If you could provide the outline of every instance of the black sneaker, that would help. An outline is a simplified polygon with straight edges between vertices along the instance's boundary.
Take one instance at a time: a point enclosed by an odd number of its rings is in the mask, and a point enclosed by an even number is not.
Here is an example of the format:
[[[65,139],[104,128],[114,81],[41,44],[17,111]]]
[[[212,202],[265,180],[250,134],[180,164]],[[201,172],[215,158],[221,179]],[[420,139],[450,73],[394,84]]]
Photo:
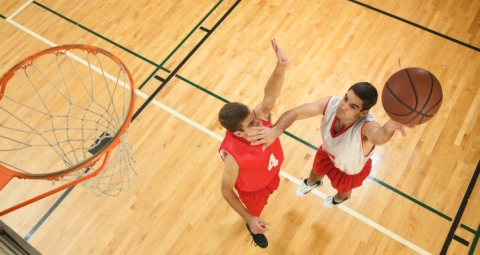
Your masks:
[[[254,245],[263,248],[267,248],[268,246],[268,241],[264,234],[256,234],[252,233],[249,227],[248,223],[246,223],[246,226],[253,239],[252,242],[254,242]]]

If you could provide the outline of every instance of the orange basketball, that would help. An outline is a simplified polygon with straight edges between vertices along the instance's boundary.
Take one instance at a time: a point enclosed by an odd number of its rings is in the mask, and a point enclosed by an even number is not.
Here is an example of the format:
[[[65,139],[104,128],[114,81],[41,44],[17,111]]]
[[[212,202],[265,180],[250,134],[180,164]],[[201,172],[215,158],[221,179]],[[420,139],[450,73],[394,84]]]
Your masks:
[[[443,95],[441,85],[435,76],[428,71],[420,68],[407,68],[397,72],[390,77],[383,88],[382,95],[382,103],[386,112],[391,119],[399,123],[412,126],[420,124],[425,122],[432,118],[437,112],[441,106]]]

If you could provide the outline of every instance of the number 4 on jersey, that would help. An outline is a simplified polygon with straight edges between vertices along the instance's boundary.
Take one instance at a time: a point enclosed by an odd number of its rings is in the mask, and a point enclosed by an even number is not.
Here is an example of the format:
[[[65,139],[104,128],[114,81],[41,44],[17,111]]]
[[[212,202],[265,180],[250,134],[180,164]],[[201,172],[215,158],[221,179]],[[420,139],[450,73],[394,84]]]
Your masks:
[[[270,171],[272,168],[277,166],[279,162],[275,157],[273,153],[270,156],[268,170]]]

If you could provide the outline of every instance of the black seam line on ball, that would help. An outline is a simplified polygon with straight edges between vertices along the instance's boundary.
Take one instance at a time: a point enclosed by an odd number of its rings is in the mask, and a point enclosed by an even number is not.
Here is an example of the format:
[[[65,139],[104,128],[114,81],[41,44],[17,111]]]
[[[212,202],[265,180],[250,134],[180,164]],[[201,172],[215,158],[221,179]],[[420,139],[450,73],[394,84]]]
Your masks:
[[[433,94],[434,84],[434,79],[433,75],[429,72],[429,75],[431,79],[431,83],[430,92],[425,103],[424,104],[421,110],[420,111],[420,112],[424,112],[423,111],[429,102],[431,98],[432,92]],[[420,124],[423,118],[423,116],[420,120]]]
[[[411,112],[407,114],[400,114],[394,113],[389,110],[385,109],[385,106],[384,109],[385,111],[398,116],[407,116],[413,113],[417,113],[417,116],[414,117],[416,117],[420,114],[427,117],[433,117],[433,114],[432,116],[425,114],[421,113],[418,111],[414,109],[413,109],[406,104],[397,97],[390,88],[387,81],[386,86],[391,95],[399,102],[408,109],[412,111]]]
[[[425,115],[422,115],[422,116],[419,121],[418,124],[421,124],[423,119],[424,119]]]
[[[440,97],[440,100],[430,109],[426,112],[425,116],[429,116],[426,114],[428,113],[432,110],[439,104],[442,102],[443,97],[443,95],[441,99]],[[433,118],[433,115],[432,116]]]
[[[443,94],[442,92],[440,100],[432,107],[425,112],[425,113],[429,113],[431,110],[435,109],[435,108],[438,104],[442,102],[443,98]],[[430,72],[430,75],[432,79],[432,85],[433,87],[433,76]],[[433,88],[432,87],[432,92],[433,92]]]
[[[398,98],[393,92],[390,88],[388,84],[388,83],[387,81],[386,86],[388,90],[395,99],[407,108],[413,112],[416,110],[414,109],[413,109]]]
[[[416,114],[421,115],[427,117],[432,117],[435,115],[430,115],[421,113],[417,111],[413,111],[409,113],[405,114],[401,114],[395,113],[386,109],[383,109],[387,112],[394,115],[399,116],[407,116],[413,113],[418,113]]]
[[[411,119],[410,120],[410,121],[405,122],[407,123],[402,123],[406,125],[407,124],[409,124],[414,120],[421,114],[417,112],[416,111],[417,114]],[[421,122],[417,123],[418,124]]]
[[[407,69],[404,69],[404,70],[406,73],[410,81],[410,84],[414,93],[415,99],[415,104],[414,109],[416,109],[418,105],[418,98],[416,90],[412,79]]]

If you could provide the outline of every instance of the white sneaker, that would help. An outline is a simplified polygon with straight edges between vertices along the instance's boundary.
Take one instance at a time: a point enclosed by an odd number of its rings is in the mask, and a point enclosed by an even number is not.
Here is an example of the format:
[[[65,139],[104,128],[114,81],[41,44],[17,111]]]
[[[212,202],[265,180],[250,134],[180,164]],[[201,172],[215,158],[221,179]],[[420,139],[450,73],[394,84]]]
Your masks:
[[[296,191],[296,195],[299,197],[305,196],[306,195],[312,190],[317,187],[322,186],[323,182],[322,180],[318,181],[311,185],[309,185],[307,184],[308,178],[307,178],[303,180],[303,181]]]
[[[323,205],[326,207],[331,208],[336,207],[345,201],[351,198],[350,197],[350,196],[343,200],[344,201],[339,202],[335,201],[335,205],[333,202],[335,195],[330,196],[326,197],[323,201]]]

